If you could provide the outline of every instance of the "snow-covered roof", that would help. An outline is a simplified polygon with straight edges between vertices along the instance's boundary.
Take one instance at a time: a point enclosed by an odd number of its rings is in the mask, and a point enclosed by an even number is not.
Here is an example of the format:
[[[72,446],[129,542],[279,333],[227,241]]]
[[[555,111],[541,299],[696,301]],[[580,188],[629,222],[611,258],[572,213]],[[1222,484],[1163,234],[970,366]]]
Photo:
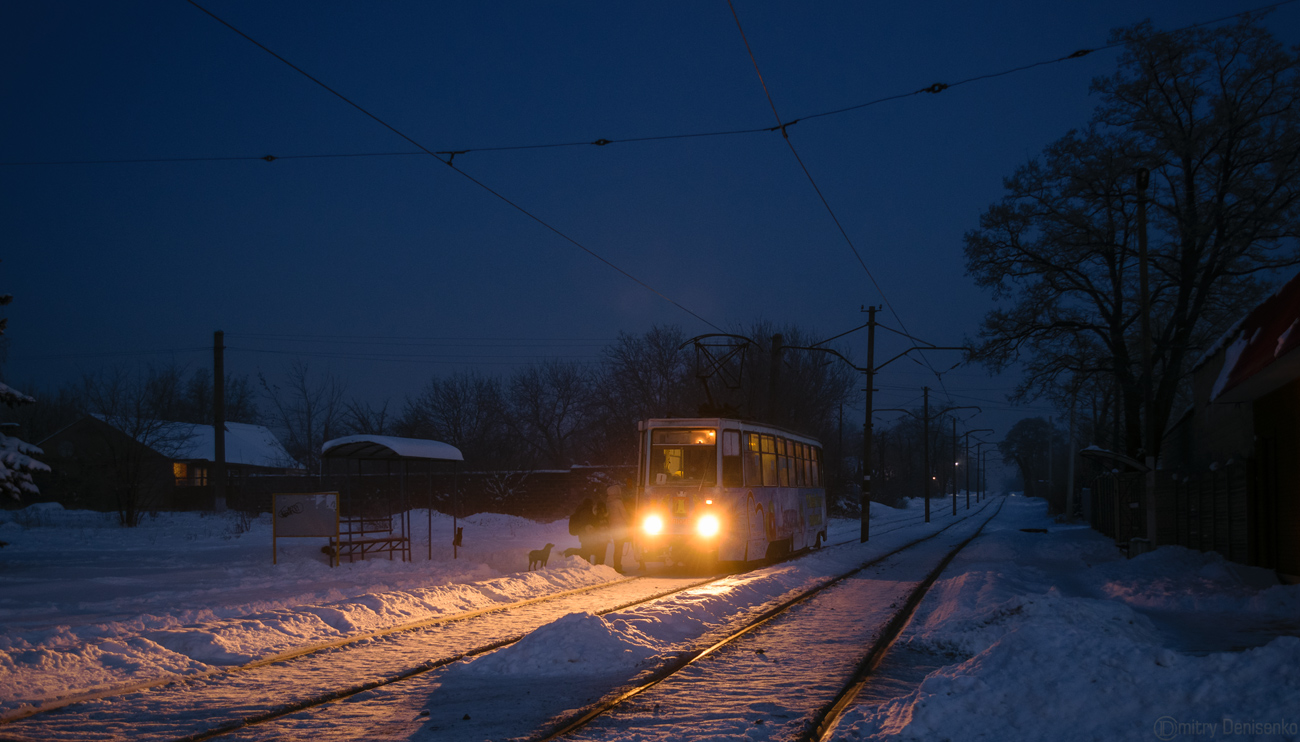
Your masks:
[[[273,433],[265,426],[227,421],[224,435],[227,464],[287,469],[303,469],[303,465],[293,459]],[[185,461],[215,461],[215,432],[212,425],[172,422],[163,422],[150,427],[149,439],[141,442],[170,458]],[[131,430],[133,426],[97,414],[91,416],[124,432]]]
[[[1300,376],[1300,353],[1293,352],[1300,348],[1300,301],[1300,274],[1278,288],[1275,293],[1252,309],[1211,347],[1212,353],[1224,348],[1225,359],[1210,394],[1210,401],[1239,402],[1257,398]]]
[[[393,459],[415,459],[463,461],[463,455],[456,447],[438,441],[378,435],[355,435],[334,439],[325,443],[322,448],[322,456],[333,458]]]
[[[271,431],[264,426],[242,423],[226,422],[224,438],[227,464],[233,464],[279,468],[304,468],[301,464],[294,460]],[[173,457],[179,459],[215,461],[215,432],[213,426],[183,423],[169,423],[175,432],[186,436],[179,444]]]

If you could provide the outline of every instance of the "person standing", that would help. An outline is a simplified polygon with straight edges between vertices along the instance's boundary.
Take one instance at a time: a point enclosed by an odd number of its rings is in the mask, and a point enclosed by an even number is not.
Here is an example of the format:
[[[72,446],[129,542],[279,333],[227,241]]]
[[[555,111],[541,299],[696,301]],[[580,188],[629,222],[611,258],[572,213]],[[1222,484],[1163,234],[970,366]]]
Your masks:
[[[617,571],[622,571],[622,557],[626,547],[630,540],[630,521],[625,504],[621,496],[622,490],[619,485],[613,485],[607,489],[608,505],[607,503],[609,533],[613,543],[612,567]]]
[[[569,519],[569,533],[578,537],[581,549],[580,556],[588,561],[593,563],[594,504],[592,498],[585,498],[579,505]]]
[[[592,540],[591,546],[595,558],[593,564],[604,565],[609,543],[609,522],[607,506],[605,500],[599,499],[595,501],[593,521]]]

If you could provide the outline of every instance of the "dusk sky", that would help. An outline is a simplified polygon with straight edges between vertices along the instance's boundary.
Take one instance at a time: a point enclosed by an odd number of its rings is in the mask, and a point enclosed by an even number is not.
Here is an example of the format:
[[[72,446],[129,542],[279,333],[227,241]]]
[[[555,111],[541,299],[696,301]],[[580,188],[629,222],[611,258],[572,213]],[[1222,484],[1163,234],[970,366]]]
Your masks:
[[[0,166],[0,291],[12,294],[4,378],[26,392],[41,392],[108,364],[210,364],[212,331],[226,331],[230,372],[276,376],[297,356],[346,379],[352,396],[399,405],[431,376],[474,367],[496,374],[544,357],[592,361],[616,335],[677,323],[690,336],[716,330],[570,244],[426,154],[371,157],[193,162]],[[776,123],[727,3],[274,3],[207,0],[205,7],[431,150],[442,151],[656,136],[766,127]],[[777,132],[457,155],[455,165],[705,320],[727,330],[762,318],[831,336],[866,321],[859,307],[883,301]],[[0,162],[407,153],[416,148],[183,0],[133,3],[8,3],[0,7]],[[794,125],[788,135],[899,317],[886,309],[881,320],[939,345],[960,345],[993,305],[965,274],[962,236],[1000,195],[1002,178],[1091,115],[1090,79],[1114,71],[1117,49]],[[1111,29],[1147,18],[1166,30],[1258,7],[1262,0],[837,3],[737,2],[735,6],[781,118],[785,121],[1103,46]],[[986,408],[969,426],[1006,430],[1016,418],[1052,412],[1042,404],[1013,410],[1004,400],[1015,379],[962,367],[943,379],[956,402]],[[900,360],[879,378],[878,408],[918,405],[921,385],[939,386],[926,368]],[[1300,5],[1288,5],[1263,22],[1287,44],[1300,42]],[[865,361],[865,332],[845,341],[860,364]],[[885,332],[878,359],[907,346]],[[958,355],[934,353],[932,363],[946,370]]]

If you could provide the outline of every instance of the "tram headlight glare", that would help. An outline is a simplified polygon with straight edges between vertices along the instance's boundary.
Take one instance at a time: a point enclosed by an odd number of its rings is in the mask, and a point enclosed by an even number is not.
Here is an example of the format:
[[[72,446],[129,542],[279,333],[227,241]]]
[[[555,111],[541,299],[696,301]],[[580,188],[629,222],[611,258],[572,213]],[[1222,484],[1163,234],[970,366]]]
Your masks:
[[[697,531],[700,536],[705,537],[712,537],[718,534],[720,530],[720,524],[718,518],[713,515],[704,515],[697,521]]]
[[[648,515],[643,522],[643,529],[647,535],[657,535],[661,533],[663,529],[663,521],[658,515]]]

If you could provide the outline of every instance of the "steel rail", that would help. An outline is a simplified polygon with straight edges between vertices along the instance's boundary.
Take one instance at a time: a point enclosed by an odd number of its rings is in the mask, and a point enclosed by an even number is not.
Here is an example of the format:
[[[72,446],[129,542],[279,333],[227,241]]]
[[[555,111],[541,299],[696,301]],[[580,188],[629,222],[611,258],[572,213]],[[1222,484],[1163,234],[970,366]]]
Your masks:
[[[1007,498],[1002,498],[996,511],[969,537],[948,553],[940,563],[915,587],[902,607],[894,615],[858,665],[850,679],[832,701],[814,714],[812,722],[797,739],[801,742],[822,742],[830,737],[843,714],[849,709],[914,615],[916,609],[942,573],[956,556],[970,543],[981,534],[985,526],[999,514]]]
[[[186,675],[175,674],[122,685],[97,688],[55,699],[0,717],[0,727],[36,717],[73,705],[173,685],[180,685],[252,671],[265,666],[297,660],[325,651],[337,649],[389,636],[420,631],[440,626],[605,589],[651,576],[636,575],[611,581],[453,615],[435,617],[299,647],[232,667],[223,667]],[[373,681],[317,695],[215,728],[178,739],[187,741],[208,739],[376,688],[402,681],[461,660],[507,646],[521,639],[523,635],[509,637],[469,649],[461,653],[425,662]],[[778,559],[756,563],[753,567],[711,577],[595,612],[601,615],[660,599],[738,574],[807,556],[812,550],[806,550]],[[902,529],[920,521],[919,516],[900,519],[878,535]],[[828,548],[858,543],[857,538],[823,545]]]
[[[392,635],[419,631],[441,625],[475,618],[481,616],[607,588],[646,577],[638,575],[528,599],[502,604],[465,613],[434,617],[395,626],[355,634],[326,642],[305,645],[240,665],[217,668],[194,674],[173,674],[127,684],[102,687],[59,698],[0,717],[0,726],[54,711],[74,704],[133,693],[177,683],[184,683],[250,671],[267,665],[289,661],[321,652]]]
[[[958,518],[943,528],[872,559],[850,570],[816,585],[801,593],[763,612],[738,629],[708,646],[688,652],[663,665],[637,684],[558,721],[547,728],[525,738],[530,742],[550,742],[577,731],[632,698],[656,686],[704,658],[783,615],[796,606],[853,576],[895,555],[936,537],[965,520],[969,515]],[[956,548],[953,555],[973,539],[973,535]],[[988,507],[987,503],[976,513],[981,512]],[[984,528],[982,523],[977,533]]]

